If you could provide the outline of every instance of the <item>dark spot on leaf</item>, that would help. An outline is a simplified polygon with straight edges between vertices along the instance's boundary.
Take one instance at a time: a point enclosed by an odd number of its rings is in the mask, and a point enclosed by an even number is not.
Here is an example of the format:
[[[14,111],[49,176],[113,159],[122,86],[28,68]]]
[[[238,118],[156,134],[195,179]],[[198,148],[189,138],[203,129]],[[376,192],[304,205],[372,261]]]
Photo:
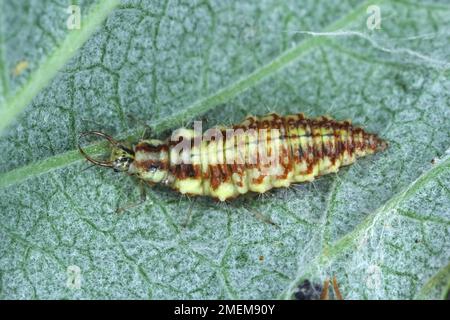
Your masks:
[[[294,298],[297,300],[319,300],[321,295],[322,287],[320,284],[316,284],[312,283],[307,279],[305,279],[298,287],[297,291],[294,294]]]

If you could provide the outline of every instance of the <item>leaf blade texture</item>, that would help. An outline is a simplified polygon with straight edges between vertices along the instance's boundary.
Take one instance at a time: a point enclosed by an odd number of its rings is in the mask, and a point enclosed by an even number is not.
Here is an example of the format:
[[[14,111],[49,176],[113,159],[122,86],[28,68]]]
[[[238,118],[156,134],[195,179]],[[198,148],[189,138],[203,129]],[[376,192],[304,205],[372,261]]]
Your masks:
[[[323,1],[248,1],[201,1],[197,2],[145,1],[80,1],[82,30],[66,30],[66,3],[43,1],[27,4],[9,1],[2,3],[0,47],[0,131],[0,192],[0,298],[5,299],[104,299],[115,298],[164,299],[290,298],[304,278],[319,283],[335,274],[346,299],[443,299],[448,290],[449,278],[450,189],[449,146],[450,94],[448,35],[450,8],[445,1],[380,1],[381,29],[368,30],[367,23],[369,2],[348,0],[335,4]],[[135,181],[99,168],[88,169],[76,150],[77,136],[82,131],[97,129],[118,137],[138,138],[143,128],[130,115],[149,124],[157,135],[205,116],[209,125],[237,123],[248,114],[264,114],[271,110],[283,114],[304,112],[310,116],[329,114],[365,127],[391,142],[388,150],[314,182],[223,205],[204,199],[192,200],[159,188],[148,190],[148,202],[119,216],[113,210],[140,197]],[[251,210],[271,218],[280,228],[257,220]],[[93,144],[88,151],[100,155],[106,150],[103,144]],[[187,227],[182,227],[191,212]]]

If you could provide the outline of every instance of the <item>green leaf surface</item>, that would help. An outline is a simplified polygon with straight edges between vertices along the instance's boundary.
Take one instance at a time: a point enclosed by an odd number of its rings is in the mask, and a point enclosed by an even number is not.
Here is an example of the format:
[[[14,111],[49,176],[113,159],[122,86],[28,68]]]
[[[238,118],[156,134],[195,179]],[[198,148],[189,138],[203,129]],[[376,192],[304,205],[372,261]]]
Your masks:
[[[292,298],[297,286],[306,278],[319,283],[335,274],[346,299],[442,299],[448,296],[450,252],[450,74],[450,5],[445,1],[290,1],[77,1],[82,13],[81,30],[68,30],[66,26],[68,1],[4,1],[0,13],[0,159],[0,298],[69,299],[116,298],[162,299],[175,298]],[[205,198],[194,200],[158,187],[149,190],[147,203],[119,215],[114,210],[140,198],[136,180],[98,167],[89,169],[75,149],[79,132],[96,129],[118,137],[138,138],[144,127],[139,122],[147,122],[158,137],[193,119],[207,119],[207,126],[239,122],[247,114],[265,114],[271,110],[283,114],[303,112],[311,116],[329,114],[338,119],[349,119],[390,141],[389,149],[315,181],[224,204]],[[373,3],[381,8],[381,29],[368,30],[366,8]],[[103,144],[93,144],[88,151],[98,155],[106,150]],[[260,221],[259,214],[271,218],[279,227]],[[26,69],[16,73],[18,64],[26,60]]]

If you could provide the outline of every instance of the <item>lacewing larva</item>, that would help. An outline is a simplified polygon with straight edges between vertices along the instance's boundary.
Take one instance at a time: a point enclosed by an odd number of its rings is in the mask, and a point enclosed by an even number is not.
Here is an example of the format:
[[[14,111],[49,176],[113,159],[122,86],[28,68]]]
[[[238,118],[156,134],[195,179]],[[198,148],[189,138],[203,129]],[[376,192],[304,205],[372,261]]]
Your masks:
[[[353,125],[348,121],[338,121],[328,117],[307,118],[302,114],[283,116],[272,113],[261,117],[249,116],[241,123],[227,128],[208,129],[203,135],[201,131],[183,128],[178,129],[176,134],[166,140],[144,139],[133,145],[117,141],[105,134],[97,131],[84,132],[79,136],[96,135],[108,140],[111,145],[111,154],[109,160],[103,161],[92,158],[78,145],[81,154],[92,163],[134,176],[151,185],[160,184],[167,186],[183,194],[199,196],[208,196],[223,201],[250,192],[263,193],[273,188],[288,187],[292,184],[313,180],[317,177],[325,174],[337,172],[339,168],[353,163],[357,158],[385,150],[387,143],[375,135]]]

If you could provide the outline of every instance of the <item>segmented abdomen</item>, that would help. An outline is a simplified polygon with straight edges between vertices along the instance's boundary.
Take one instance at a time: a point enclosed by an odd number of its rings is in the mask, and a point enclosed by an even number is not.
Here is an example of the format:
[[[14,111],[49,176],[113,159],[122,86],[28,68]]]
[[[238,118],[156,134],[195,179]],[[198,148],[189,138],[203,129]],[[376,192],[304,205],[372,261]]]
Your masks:
[[[386,148],[386,143],[375,135],[366,132],[362,129],[354,127],[347,121],[337,121],[327,117],[307,118],[302,114],[291,115],[283,117],[276,114],[270,114],[259,118],[250,115],[241,124],[228,128],[228,132],[234,132],[234,135],[228,134],[226,128],[219,128],[222,138],[203,139],[192,130],[185,129],[179,134],[190,143],[191,148],[189,152],[184,154],[176,147],[177,143],[173,142],[169,145],[171,186],[184,194],[210,196],[223,201],[251,191],[261,193],[273,188],[287,187],[292,183],[311,181],[318,176],[337,171],[341,167],[352,163],[358,158]]]

